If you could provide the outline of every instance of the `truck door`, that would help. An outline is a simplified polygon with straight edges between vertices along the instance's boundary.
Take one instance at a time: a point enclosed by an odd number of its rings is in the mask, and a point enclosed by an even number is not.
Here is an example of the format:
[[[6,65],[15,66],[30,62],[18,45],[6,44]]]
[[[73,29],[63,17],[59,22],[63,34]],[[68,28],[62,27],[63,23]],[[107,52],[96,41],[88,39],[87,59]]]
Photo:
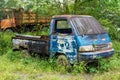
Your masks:
[[[2,29],[4,30],[8,28],[15,27],[15,20],[13,16],[13,11],[11,10],[6,9],[3,13],[5,14],[2,14],[1,24],[0,24]]]
[[[72,28],[67,20],[68,19],[56,19],[54,22],[54,26],[52,32],[52,34],[50,36],[50,50],[51,52],[60,53],[64,53],[62,54],[66,55],[67,58],[72,60],[75,59],[77,51],[76,44],[73,31]]]

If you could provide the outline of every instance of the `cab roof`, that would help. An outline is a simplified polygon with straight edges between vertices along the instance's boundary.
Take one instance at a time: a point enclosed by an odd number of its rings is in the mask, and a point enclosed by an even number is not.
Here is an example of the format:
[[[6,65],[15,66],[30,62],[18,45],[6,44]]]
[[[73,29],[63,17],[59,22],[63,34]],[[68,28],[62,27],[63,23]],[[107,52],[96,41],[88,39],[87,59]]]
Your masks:
[[[73,17],[91,17],[93,16],[85,15],[56,15],[51,18],[65,18],[69,19]]]

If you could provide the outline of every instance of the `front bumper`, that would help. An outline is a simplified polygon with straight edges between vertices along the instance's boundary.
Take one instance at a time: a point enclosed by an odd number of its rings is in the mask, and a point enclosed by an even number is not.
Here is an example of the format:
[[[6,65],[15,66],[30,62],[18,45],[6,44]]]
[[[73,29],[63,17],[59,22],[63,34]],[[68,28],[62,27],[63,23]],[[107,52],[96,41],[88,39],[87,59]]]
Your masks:
[[[87,62],[95,60],[99,58],[106,58],[113,55],[114,53],[114,49],[110,49],[108,50],[100,51],[92,52],[88,52],[78,53],[78,60],[81,61],[89,61]]]

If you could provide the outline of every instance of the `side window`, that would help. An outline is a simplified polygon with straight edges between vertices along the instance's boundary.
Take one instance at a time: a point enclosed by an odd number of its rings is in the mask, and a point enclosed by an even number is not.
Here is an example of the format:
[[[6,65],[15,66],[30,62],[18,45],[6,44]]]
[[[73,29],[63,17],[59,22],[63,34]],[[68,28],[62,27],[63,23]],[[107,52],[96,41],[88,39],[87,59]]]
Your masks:
[[[56,20],[55,23],[55,33],[70,34],[72,33],[72,31],[71,26],[69,24],[67,20]]]

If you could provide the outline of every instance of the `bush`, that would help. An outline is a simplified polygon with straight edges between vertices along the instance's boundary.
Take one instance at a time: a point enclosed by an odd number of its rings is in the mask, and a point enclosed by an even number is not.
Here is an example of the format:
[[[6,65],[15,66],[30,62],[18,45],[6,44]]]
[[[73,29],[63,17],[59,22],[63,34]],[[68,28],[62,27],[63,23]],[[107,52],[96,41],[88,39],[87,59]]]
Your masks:
[[[2,36],[0,40],[0,55],[3,55],[4,53],[8,53],[7,52],[11,47],[11,35],[6,34],[8,35],[3,35],[1,32]]]
[[[100,23],[102,24],[105,29],[109,34],[112,40],[120,40],[120,34],[117,30],[115,26],[112,25],[112,22],[111,22],[107,19],[102,20],[104,19],[99,19]]]
[[[73,66],[73,74],[76,74],[84,72],[86,69],[86,64],[83,62],[78,63],[76,62]]]
[[[0,40],[0,55],[4,55],[2,54],[6,53],[7,46],[7,42],[5,40],[1,39]]]

